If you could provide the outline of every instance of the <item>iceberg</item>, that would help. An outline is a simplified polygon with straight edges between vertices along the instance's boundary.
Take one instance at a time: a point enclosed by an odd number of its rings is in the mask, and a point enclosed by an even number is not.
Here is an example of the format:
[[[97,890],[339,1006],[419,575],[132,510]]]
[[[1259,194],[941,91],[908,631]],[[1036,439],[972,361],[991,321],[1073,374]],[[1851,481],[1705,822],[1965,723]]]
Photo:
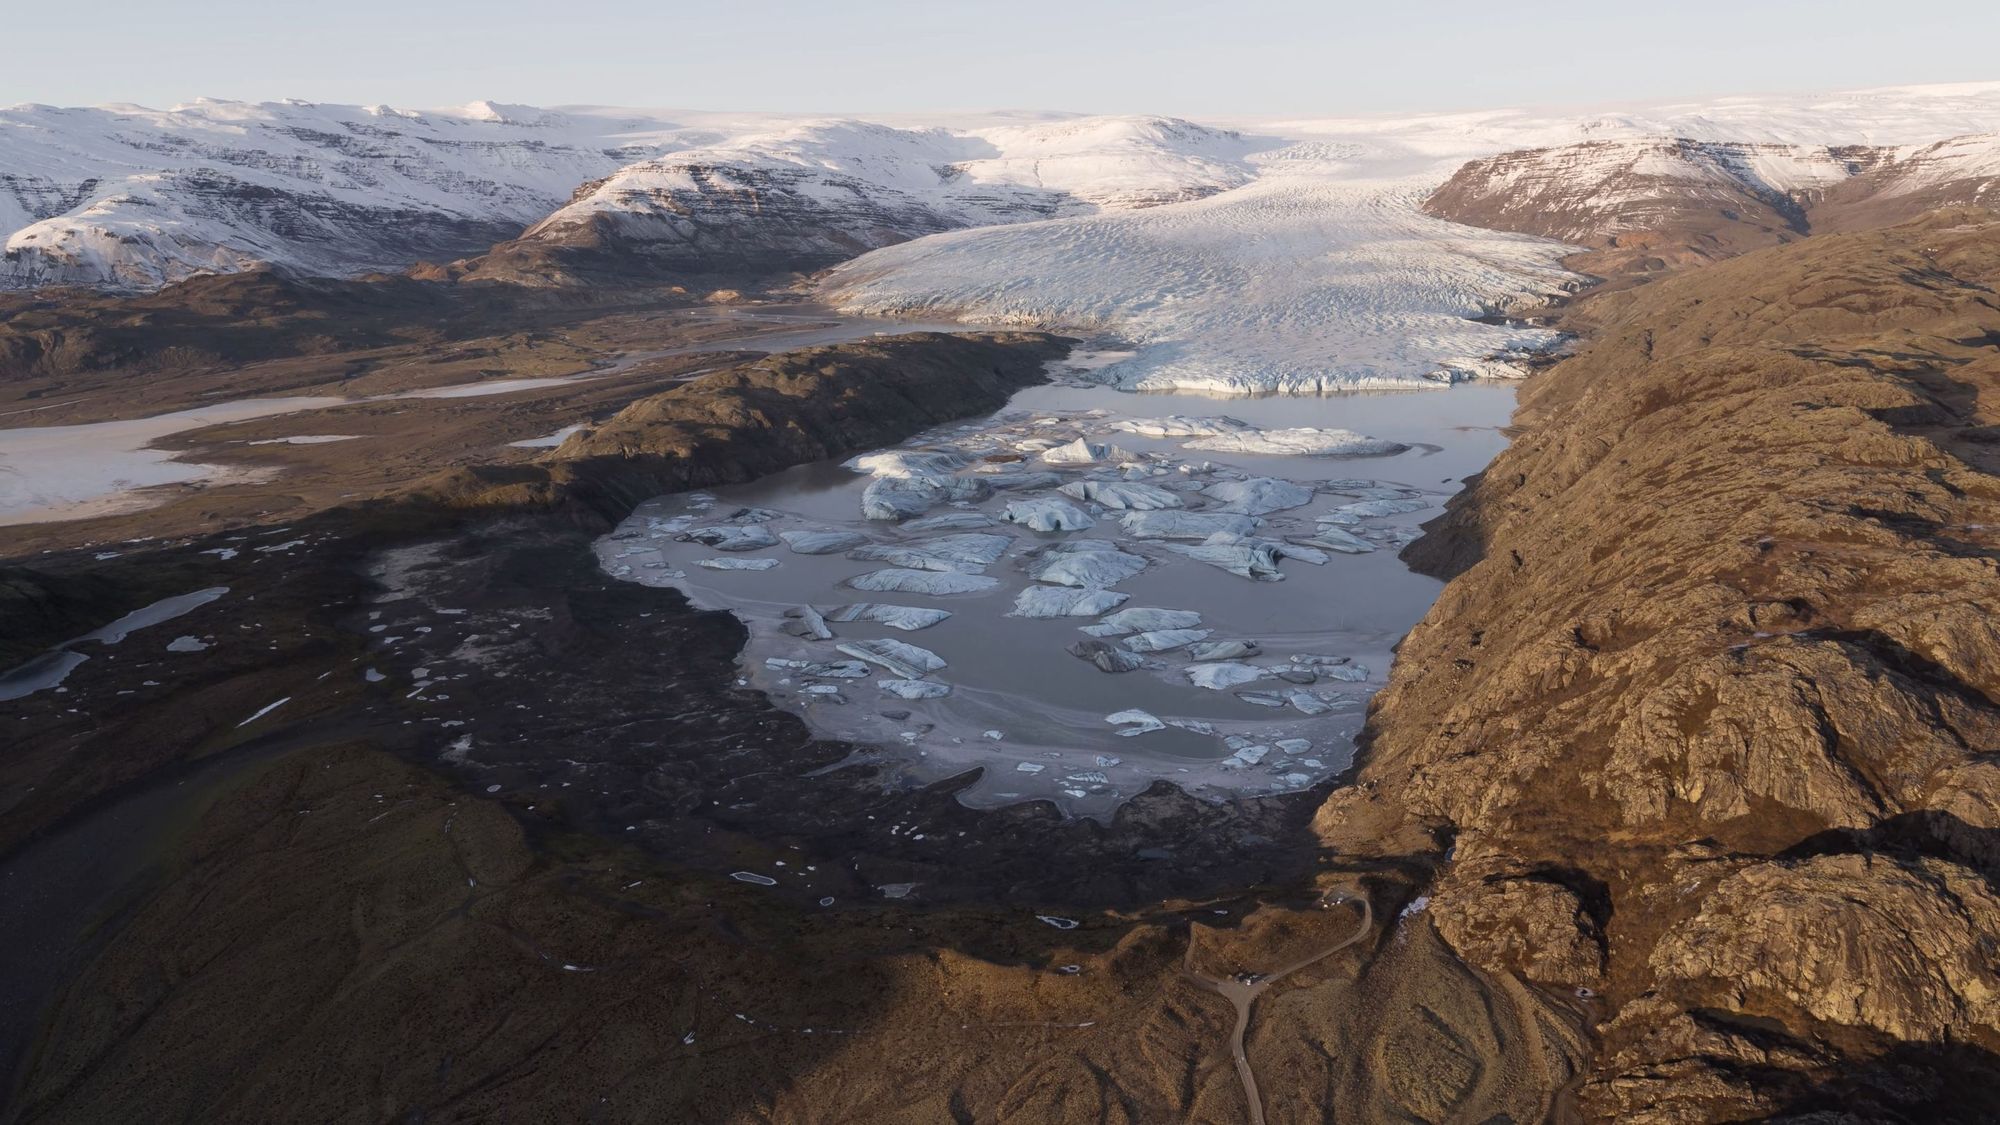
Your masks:
[[[773,568],[780,564],[777,558],[716,558],[697,560],[697,565],[704,568],[721,571],[761,571]]]
[[[757,550],[777,545],[778,539],[769,529],[759,524],[744,525],[725,525],[697,528],[676,536],[677,541],[702,543],[718,550],[733,552]]]
[[[1119,463],[1140,460],[1137,456],[1114,445],[1095,444],[1080,437],[1071,442],[1044,450],[1040,455],[1043,462],[1050,464],[1074,464]]]
[[[1245,535],[1255,530],[1262,521],[1250,516],[1222,513],[1171,511],[1134,511],[1121,516],[1120,521],[1126,533],[1134,538],[1155,540],[1174,539],[1200,541],[1218,533]]]
[[[1125,673],[1144,666],[1144,657],[1101,640],[1079,640],[1069,644],[1066,651],[1108,673]]]
[[[878,520],[899,520],[922,515],[938,503],[959,501],[976,502],[987,498],[992,493],[990,484],[977,477],[935,476],[893,477],[883,476],[872,480],[862,494],[862,509],[864,518]]]
[[[820,662],[772,657],[765,660],[766,667],[774,670],[790,672],[800,676],[828,678],[864,678],[870,674],[867,664],[857,661]]]
[[[869,538],[857,532],[847,531],[817,531],[795,530],[779,532],[779,537],[793,553],[804,555],[827,555],[849,550],[867,543]]]
[[[952,690],[951,685],[916,679],[885,679],[876,680],[877,687],[886,694],[909,700],[918,700],[938,698],[948,695]]]
[[[1323,565],[1329,561],[1329,556],[1313,548],[1275,540],[1219,533],[1198,545],[1166,544],[1167,549],[1238,575],[1260,581],[1278,581],[1284,577],[1277,567],[1280,559],[1292,558],[1315,565]]]
[[[911,569],[965,573],[981,573],[1004,553],[1013,541],[1009,536],[984,533],[970,532],[938,536],[913,542],[890,544],[871,544],[851,551],[848,557],[856,560],[882,562]]]
[[[898,676],[908,679],[921,679],[928,674],[948,667],[945,660],[929,650],[901,641],[884,638],[841,643],[835,647],[844,654],[880,665]]]
[[[1206,629],[1167,629],[1139,633],[1126,638],[1122,644],[1136,652],[1160,652],[1182,647],[1207,638],[1212,632]]]
[[[931,627],[952,616],[952,612],[934,608],[910,607],[879,603],[856,603],[835,608],[824,615],[826,620],[841,622],[868,621],[905,631],[915,631]]]
[[[1398,515],[1425,509],[1432,505],[1422,500],[1412,499],[1374,499],[1338,506],[1330,515],[1358,518],[1378,518]],[[1323,518],[1322,522],[1334,522]]]
[[[985,592],[998,585],[998,580],[989,576],[892,568],[870,572],[847,579],[845,584],[852,589],[878,593],[909,593],[940,596]]]
[[[1191,611],[1136,607],[1119,611],[1105,617],[1101,624],[1115,631],[1104,635],[1118,635],[1126,633],[1171,629],[1189,629],[1201,625],[1201,614]]]
[[[1051,584],[1102,589],[1109,587],[1144,570],[1148,564],[1145,558],[1120,551],[1113,543],[1103,540],[1078,540],[1053,545],[1045,549],[1028,570],[1032,578]]]
[[[1019,593],[1010,616],[1029,618],[1078,617],[1096,616],[1120,605],[1129,598],[1128,594],[1109,590],[1036,585],[1025,588]]]
[[[1132,737],[1158,730],[1165,729],[1166,724],[1150,713],[1142,710],[1129,709],[1106,716],[1106,722],[1122,728],[1115,733],[1122,737]],[[1104,761],[1100,758],[1100,765]]]
[[[1139,511],[1183,508],[1183,501],[1178,495],[1165,489],[1143,483],[1107,482],[1084,480],[1062,485],[1058,491],[1075,499],[1098,503],[1106,508]]]
[[[1188,666],[1184,670],[1191,683],[1198,687],[1211,690],[1224,690],[1269,677],[1269,671],[1264,668],[1239,662],[1215,662]]]
[[[999,472],[992,476],[984,478],[995,490],[1024,491],[1060,485],[1064,477],[1055,472],[1036,471],[1034,472]]]
[[[1227,416],[1199,417],[1174,415],[1160,418],[1143,418],[1114,421],[1107,426],[1110,430],[1157,438],[1192,437],[1206,437],[1252,429],[1246,422]]]
[[[903,523],[901,530],[909,532],[952,531],[969,530],[994,526],[995,521],[991,517],[976,511],[951,512]]]
[[[1343,429],[1321,429],[1310,427],[1270,430],[1249,429],[1203,437],[1185,443],[1186,448],[1208,451],[1297,456],[1376,456],[1402,453],[1411,448],[1405,444],[1366,436]]]
[[[1198,662],[1219,661],[1234,661],[1257,654],[1260,650],[1260,644],[1253,640],[1229,640],[1196,644],[1189,646],[1188,653],[1191,659]]]
[[[1248,515],[1262,515],[1307,505],[1313,501],[1313,490],[1291,482],[1268,477],[1257,477],[1239,481],[1223,481],[1208,486],[1204,495],[1221,502],[1215,510]]]
[[[889,450],[854,457],[843,463],[844,467],[876,477],[901,478],[924,478],[944,476],[968,465],[972,460],[971,456],[955,450]]]
[[[1050,498],[1044,499],[1010,501],[1001,514],[1002,520],[1026,526],[1033,530],[1045,532],[1085,530],[1094,526],[1096,521],[1082,510],[1066,500]]]
[[[1321,524],[1313,536],[1288,540],[1299,545],[1326,549],[1349,554],[1369,553],[1375,550],[1376,546],[1331,524]]]
[[[834,637],[823,616],[811,606],[800,606],[784,612],[789,623],[783,629],[789,634],[815,640],[829,640]]]

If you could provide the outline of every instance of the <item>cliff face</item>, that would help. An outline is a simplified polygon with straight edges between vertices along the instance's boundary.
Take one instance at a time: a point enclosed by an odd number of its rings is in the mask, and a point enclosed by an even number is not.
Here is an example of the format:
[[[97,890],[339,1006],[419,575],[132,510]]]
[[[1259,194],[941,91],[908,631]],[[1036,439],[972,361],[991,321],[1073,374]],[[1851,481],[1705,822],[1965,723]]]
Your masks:
[[[1711,1120],[1818,1107],[1977,1119],[2000,1095],[2000,893],[2000,478],[2000,300],[2000,218],[1964,208],[1877,233],[1815,237],[1585,302],[1599,329],[1591,345],[1523,388],[1519,438],[1410,552],[1418,565],[1459,574],[1407,640],[1372,720],[1373,739],[1358,786],[1335,793],[1317,819],[1324,840],[1350,857],[1427,851],[1445,862],[1426,916],[1457,954],[1485,973],[1587,998],[1602,1041],[1578,1093],[1587,1115],[1633,1121]]]

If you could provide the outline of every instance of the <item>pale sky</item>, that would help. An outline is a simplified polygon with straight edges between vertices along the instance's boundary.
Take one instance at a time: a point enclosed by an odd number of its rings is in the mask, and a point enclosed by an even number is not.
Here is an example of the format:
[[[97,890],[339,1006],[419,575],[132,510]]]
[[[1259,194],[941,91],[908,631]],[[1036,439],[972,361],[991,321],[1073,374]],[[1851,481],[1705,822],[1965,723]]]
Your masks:
[[[0,3],[0,105],[29,101],[68,105],[132,102],[161,107],[200,96],[438,107],[484,98],[508,102],[851,113],[1002,109],[1150,112],[1195,116],[1370,112],[1609,102],[2000,78],[1998,0],[1651,0],[1464,2],[1460,0],[1224,0],[1220,2],[1044,0],[969,5],[941,0],[650,0],[192,0],[100,0],[77,4]]]

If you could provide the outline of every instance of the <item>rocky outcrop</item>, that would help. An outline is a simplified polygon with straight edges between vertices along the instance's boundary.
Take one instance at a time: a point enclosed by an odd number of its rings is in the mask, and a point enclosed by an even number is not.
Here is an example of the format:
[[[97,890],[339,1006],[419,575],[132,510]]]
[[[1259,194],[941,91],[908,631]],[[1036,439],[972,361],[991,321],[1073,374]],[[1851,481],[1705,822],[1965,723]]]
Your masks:
[[[1991,202],[2000,190],[2000,135],[1982,134],[1904,147],[1744,143],[1672,137],[1597,142],[1515,151],[1469,162],[1425,200],[1426,212],[1472,225],[1557,238],[1586,248],[1570,262],[1575,268],[1613,281],[1648,279],[1685,267],[1797,240],[1810,233],[1867,229],[1905,221],[1942,205]]]
[[[1524,387],[1518,438],[1410,551],[1415,563],[1458,576],[1402,646],[1389,687],[1378,697],[1359,785],[1335,793],[1317,818],[1324,839],[1354,862],[1411,847],[1445,862],[1426,915],[1457,954],[1490,977],[1590,999],[1601,1042],[1577,1095],[1587,1117],[1645,1122],[1720,1120],[1820,1108],[1929,1120],[1983,1120],[2000,1096],[2000,985],[1990,951],[2000,946],[2000,772],[1991,759],[2000,737],[2000,463],[1992,440],[2000,417],[2000,217],[1962,208],[1882,232],[1817,237],[1586,301],[1581,312],[1599,328],[1589,347]]]
[[[633,403],[602,425],[576,434],[536,464],[465,469],[419,486],[418,492],[455,508],[503,505],[573,506],[618,519],[640,501],[663,493],[749,480],[792,466],[890,444],[930,425],[1000,408],[1014,391],[1045,380],[1044,363],[1067,353],[1069,340],[1044,333],[909,334],[870,341],[803,349],[734,367]]]

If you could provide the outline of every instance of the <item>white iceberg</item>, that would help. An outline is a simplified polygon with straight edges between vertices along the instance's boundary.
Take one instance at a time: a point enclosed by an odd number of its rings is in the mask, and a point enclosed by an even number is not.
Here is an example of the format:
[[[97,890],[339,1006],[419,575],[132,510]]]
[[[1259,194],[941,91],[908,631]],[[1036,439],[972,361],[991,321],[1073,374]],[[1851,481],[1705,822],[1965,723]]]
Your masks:
[[[995,475],[985,478],[993,489],[1009,491],[1025,491],[1059,485],[1064,478],[1059,473],[1042,471],[1028,472],[1004,472],[996,470]]]
[[[784,612],[788,622],[783,630],[789,634],[815,640],[829,640],[833,638],[833,634],[827,626],[825,618],[812,606],[799,606]]]
[[[1103,589],[1143,571],[1148,564],[1145,558],[1120,551],[1113,543],[1103,540],[1078,540],[1053,545],[1042,552],[1029,569],[1030,576],[1039,581],[1060,585]]]
[[[883,562],[910,569],[966,573],[981,573],[1004,553],[1013,541],[1009,536],[985,533],[970,532],[937,536],[906,543],[872,544],[852,550],[847,557],[857,560]]]
[[[1189,647],[1188,654],[1191,659],[1198,662],[1215,661],[1233,661],[1255,655],[1261,650],[1257,641],[1241,639],[1194,644]]]
[[[693,529],[675,537],[680,541],[701,543],[723,551],[735,552],[756,550],[776,546],[779,539],[768,529],[760,524],[711,526]]]
[[[827,620],[838,622],[868,621],[905,631],[915,631],[931,627],[952,616],[952,612],[934,608],[910,607],[879,603],[856,603],[835,608],[824,615]]]
[[[991,486],[985,480],[974,477],[939,476],[914,476],[910,477],[878,477],[870,482],[862,496],[862,510],[865,518],[875,520],[899,520],[923,515],[937,504],[947,502],[977,502],[991,495]]]
[[[770,569],[780,565],[780,560],[773,558],[716,558],[697,560],[697,565],[704,568],[721,571],[761,571]]]
[[[1198,687],[1211,690],[1224,690],[1269,677],[1269,670],[1258,666],[1236,662],[1215,662],[1192,665],[1184,669],[1191,683]]]
[[[955,450],[887,450],[854,457],[843,464],[847,468],[877,477],[902,478],[920,478],[945,476],[970,463],[972,459],[969,455]]]
[[[1133,737],[1154,731],[1165,729],[1166,724],[1157,717],[1146,711],[1134,709],[1129,709],[1106,716],[1106,721],[1121,728],[1116,733],[1122,737]],[[1101,756],[1098,763],[1103,764],[1104,760]]]
[[[1200,541],[1218,533],[1245,535],[1255,530],[1262,521],[1251,516],[1224,513],[1169,511],[1136,511],[1120,516],[1120,522],[1127,534],[1134,538],[1155,540],[1172,539]]]
[[[993,526],[995,522],[991,517],[977,511],[947,512],[946,513],[911,521],[902,525],[901,530],[908,532],[953,531],[969,530]]]
[[[1079,617],[1096,616],[1122,604],[1129,598],[1128,594],[1109,590],[1037,585],[1022,589],[1017,598],[1011,616],[1030,618]]]
[[[893,568],[870,572],[847,579],[845,584],[853,589],[877,593],[907,593],[941,596],[984,592],[998,585],[998,580],[990,576]]]
[[[1184,502],[1178,495],[1165,489],[1142,483],[1083,480],[1063,485],[1058,491],[1073,498],[1097,503],[1106,508],[1139,511],[1149,511],[1181,508]]]
[[[1165,629],[1139,633],[1126,638],[1122,643],[1135,652],[1158,652],[1183,647],[1205,639],[1212,634],[1208,629]]]
[[[1290,540],[1298,544],[1350,554],[1368,553],[1376,550],[1375,545],[1331,524],[1321,524],[1313,536]]]
[[[867,543],[869,538],[857,532],[826,530],[796,530],[779,532],[779,537],[793,553],[804,555],[827,555],[849,550]]]
[[[1249,429],[1203,437],[1186,443],[1186,448],[1210,451],[1273,455],[1308,456],[1375,456],[1402,453],[1410,448],[1405,444],[1371,437],[1343,429],[1320,429],[1312,426],[1271,430]]]
[[[1101,635],[1121,635],[1126,633],[1173,629],[1190,629],[1201,625],[1201,615],[1194,611],[1133,607],[1105,616],[1101,624],[1113,631]]]
[[[1105,640],[1077,640],[1066,646],[1068,652],[1108,673],[1122,673],[1135,670],[1143,666],[1145,660],[1137,654],[1113,645]]]
[[[876,681],[877,687],[885,693],[907,700],[918,700],[938,698],[948,695],[952,690],[950,685],[929,681],[913,679],[881,679]]]
[[[1321,522],[1344,523],[1351,519],[1388,517],[1426,509],[1432,505],[1422,500],[1406,499],[1374,499],[1339,506],[1326,517],[1322,518]]]
[[[780,671],[792,672],[800,676],[830,678],[864,678],[870,674],[867,664],[857,661],[821,662],[772,657],[765,660],[766,667]]]
[[[1111,430],[1158,438],[1189,437],[1207,437],[1250,429],[1246,422],[1227,416],[1199,417],[1174,415],[1160,418],[1142,418],[1113,421],[1107,428]]]
[[[840,643],[836,648],[844,654],[880,665],[900,677],[920,680],[930,673],[947,667],[946,661],[934,652],[906,642],[885,638]]]
[[[1313,501],[1313,490],[1291,482],[1268,477],[1257,477],[1238,481],[1223,481],[1208,486],[1203,495],[1221,502],[1215,510],[1248,515],[1260,515],[1305,506]]]
[[[1010,501],[1001,514],[1001,519],[1043,532],[1085,530],[1094,526],[1096,521],[1081,509],[1066,500],[1048,498],[1042,499]]]
[[[1071,442],[1044,450],[1040,455],[1043,462],[1050,464],[1074,464],[1119,463],[1140,460],[1137,456],[1116,446],[1092,443],[1080,437]]]

